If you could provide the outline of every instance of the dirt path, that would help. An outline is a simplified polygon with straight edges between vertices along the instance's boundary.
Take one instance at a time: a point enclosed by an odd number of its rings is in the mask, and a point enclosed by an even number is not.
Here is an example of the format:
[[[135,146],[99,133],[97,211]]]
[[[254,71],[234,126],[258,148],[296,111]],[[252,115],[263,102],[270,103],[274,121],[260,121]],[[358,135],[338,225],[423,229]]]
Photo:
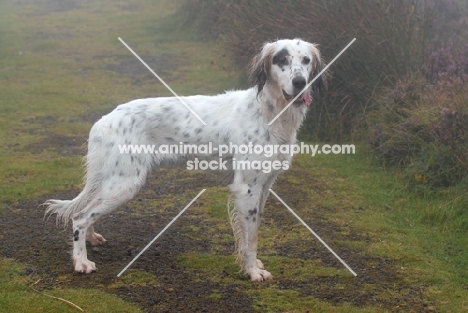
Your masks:
[[[155,281],[142,284],[124,284],[115,276],[177,213],[196,193],[199,186],[215,187],[222,183],[216,175],[201,173],[195,176],[182,169],[159,170],[148,181],[147,185],[133,202],[98,222],[96,229],[109,240],[103,247],[89,247],[89,258],[97,263],[98,272],[90,275],[73,274],[70,256],[71,230],[64,231],[56,227],[53,220],[43,222],[43,208],[37,207],[49,197],[45,197],[17,204],[0,213],[0,237],[3,243],[0,248],[0,255],[12,258],[27,265],[27,274],[42,277],[41,288],[99,288],[132,302],[150,312],[251,312],[263,286],[256,284],[247,285],[245,277],[233,271],[225,270],[208,275],[204,272],[182,266],[178,259],[188,253],[210,253],[214,251],[213,245],[215,240],[210,241],[208,234],[223,226],[221,232],[225,232],[225,225],[212,223],[201,210],[190,210],[171,227],[130,269],[148,272],[155,277]],[[337,251],[358,272],[358,277],[318,276],[308,280],[294,279],[285,274],[277,273],[273,283],[279,290],[294,290],[305,296],[311,296],[334,304],[351,303],[359,307],[375,306],[393,311],[418,312],[423,311],[422,292],[425,286],[409,286],[397,273],[397,266],[388,260],[367,255],[363,252],[344,247],[336,247]],[[301,260],[321,260],[324,266],[340,268],[340,264],[316,241],[307,242],[307,246],[299,241],[293,245],[276,245],[274,254]],[[326,220],[326,212],[317,212],[314,217],[314,229],[327,239],[338,235],[337,241],[355,240],[368,242],[373,239],[351,231],[347,236],[340,235],[339,227]],[[288,173],[280,179],[275,189],[280,190],[286,201],[292,206],[300,205],[306,196],[297,185],[287,181],[290,174],[296,179],[302,175],[297,171]],[[270,214],[278,221],[292,221],[290,215],[271,196],[267,206]],[[233,243],[217,243],[215,254],[221,256],[228,256],[233,254]],[[52,198],[70,199],[77,195],[78,189],[51,195]],[[178,197],[171,206],[166,200],[159,206],[157,198],[167,194]],[[291,225],[274,225],[266,219],[263,227],[284,227],[284,231],[292,231]],[[215,282],[212,276],[229,276],[231,283]],[[198,208],[207,209],[210,204],[202,200],[195,204]],[[212,297],[213,292],[220,294],[220,298]],[[304,174],[302,179],[308,179]]]

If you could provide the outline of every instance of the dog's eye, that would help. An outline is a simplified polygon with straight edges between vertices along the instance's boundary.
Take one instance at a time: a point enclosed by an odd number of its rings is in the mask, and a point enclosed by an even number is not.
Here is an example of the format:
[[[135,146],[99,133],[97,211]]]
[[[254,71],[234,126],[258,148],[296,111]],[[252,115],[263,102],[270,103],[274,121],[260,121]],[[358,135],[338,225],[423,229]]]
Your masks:
[[[310,58],[306,57],[304,57],[302,61],[303,64],[306,65],[310,63]]]

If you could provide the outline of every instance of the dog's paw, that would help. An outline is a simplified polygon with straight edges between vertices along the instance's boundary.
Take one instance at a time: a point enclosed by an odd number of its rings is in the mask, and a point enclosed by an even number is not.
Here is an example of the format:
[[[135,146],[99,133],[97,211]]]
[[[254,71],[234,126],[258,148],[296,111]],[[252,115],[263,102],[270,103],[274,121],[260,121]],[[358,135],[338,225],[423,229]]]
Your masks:
[[[86,237],[86,241],[87,241],[93,246],[98,246],[104,244],[107,240],[101,235],[97,233],[93,233],[93,234],[89,236],[88,234]]]
[[[88,274],[96,271],[97,269],[95,263],[86,259],[84,260],[78,260],[74,262],[75,264],[75,271],[81,273]]]
[[[262,281],[274,279],[271,273],[265,270],[259,268],[255,270],[254,270],[249,273],[250,279],[250,280],[254,282],[259,281],[261,282]]]

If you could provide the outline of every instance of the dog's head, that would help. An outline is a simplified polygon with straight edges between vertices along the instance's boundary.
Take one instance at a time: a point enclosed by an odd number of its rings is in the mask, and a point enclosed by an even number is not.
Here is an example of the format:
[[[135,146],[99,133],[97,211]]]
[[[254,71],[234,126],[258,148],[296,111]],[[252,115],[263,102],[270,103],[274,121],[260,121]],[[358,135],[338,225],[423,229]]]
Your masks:
[[[297,39],[292,40],[281,40],[271,43],[266,43],[263,47],[259,54],[254,57],[251,63],[250,74],[251,81],[257,86],[258,94],[260,94],[266,85],[272,88],[268,91],[275,93],[274,97],[282,96],[286,103],[290,101],[299,94],[301,94],[293,104],[300,105],[304,104],[308,106],[312,103],[310,92],[317,93],[325,87],[328,73],[324,73],[319,77],[303,92],[304,88],[320,73],[325,66],[325,64],[316,45]]]

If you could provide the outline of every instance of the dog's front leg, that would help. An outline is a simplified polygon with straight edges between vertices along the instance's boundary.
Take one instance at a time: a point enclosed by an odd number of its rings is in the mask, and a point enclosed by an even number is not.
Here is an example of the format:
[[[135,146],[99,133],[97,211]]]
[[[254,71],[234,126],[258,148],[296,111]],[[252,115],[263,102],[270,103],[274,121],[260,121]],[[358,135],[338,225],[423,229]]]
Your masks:
[[[261,281],[273,278],[271,273],[263,269],[263,265],[261,261],[257,259],[258,231],[260,224],[261,212],[263,208],[260,208],[260,200],[262,193],[262,184],[256,184],[252,182],[248,183],[235,183],[230,186],[234,202],[230,212],[231,220],[236,241],[237,255],[237,259],[243,271],[250,276],[251,281]]]

